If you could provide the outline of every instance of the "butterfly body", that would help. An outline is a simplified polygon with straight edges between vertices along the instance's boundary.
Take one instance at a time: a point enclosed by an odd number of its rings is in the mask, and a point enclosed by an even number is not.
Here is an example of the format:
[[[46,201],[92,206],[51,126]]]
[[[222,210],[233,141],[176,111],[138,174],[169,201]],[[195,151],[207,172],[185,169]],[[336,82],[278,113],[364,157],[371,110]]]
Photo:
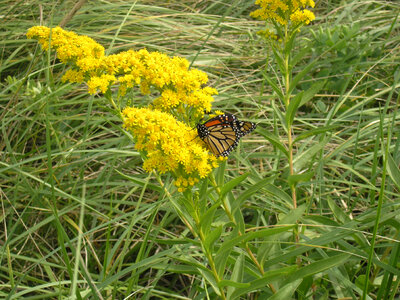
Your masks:
[[[197,127],[198,136],[205,142],[211,152],[216,156],[228,156],[232,150],[236,148],[241,137],[253,131],[256,127],[255,123],[244,121],[240,121],[232,114],[225,113],[225,114],[214,117],[202,124],[198,124]]]

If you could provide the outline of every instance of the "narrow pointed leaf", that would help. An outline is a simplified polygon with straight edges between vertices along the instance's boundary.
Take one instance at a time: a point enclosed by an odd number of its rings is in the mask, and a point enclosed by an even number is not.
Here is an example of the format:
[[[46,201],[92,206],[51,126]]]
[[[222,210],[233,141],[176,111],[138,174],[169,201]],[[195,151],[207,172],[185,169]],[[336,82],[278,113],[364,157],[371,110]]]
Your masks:
[[[221,236],[222,230],[222,226],[219,226],[212,230],[206,233],[206,237],[204,243],[204,247],[211,252],[212,252],[211,249],[216,240]]]
[[[388,154],[387,167],[389,176],[393,181],[397,188],[400,190],[400,171],[396,163],[393,158],[390,154]]]
[[[234,282],[236,285],[230,285],[227,290],[227,298],[230,299],[232,294],[236,289],[237,288],[244,288],[248,286],[251,284],[247,283],[243,283],[244,267],[244,255],[242,251],[236,260],[229,282]],[[237,282],[241,284],[241,286],[237,285]],[[244,287],[244,284],[248,285]]]
[[[315,83],[309,88],[309,89],[305,91],[301,101],[299,105],[300,108],[302,106],[312,99],[315,95],[317,93],[323,88],[326,83],[326,81],[319,81]]]
[[[305,165],[309,164],[310,161],[314,155],[322,149],[323,149],[329,140],[329,137],[327,137],[321,141],[317,144],[316,144],[309,148],[305,151],[296,155],[294,159],[294,168],[297,172],[298,171],[302,170]]]
[[[337,127],[339,126],[337,125],[329,125],[331,126],[318,127],[314,129],[306,131],[295,138],[294,143],[295,143],[299,141],[308,137],[313,136],[318,134],[327,132],[331,131]]]
[[[314,171],[309,171],[311,172],[306,172],[301,174],[289,175],[288,177],[288,181],[289,185],[296,185],[300,182],[308,182],[314,175]]]
[[[315,65],[317,62],[317,60],[314,60],[305,67],[302,70],[302,71],[297,74],[290,83],[289,91],[290,95],[296,87],[299,82],[306,76]]]
[[[286,113],[286,121],[289,127],[292,124],[298,108],[303,96],[303,91],[301,92],[291,99],[287,110]]]
[[[267,299],[271,300],[274,300],[291,299],[296,290],[302,281],[302,279],[298,279],[294,281],[287,284],[282,287],[272,296]]]
[[[277,136],[270,132],[266,130],[262,129],[258,129],[257,132],[260,134],[268,141],[273,145],[279,149],[287,158],[288,156],[288,152],[284,145],[281,142]]]
[[[226,183],[221,189],[221,198],[224,198],[227,193],[229,192],[240,183],[248,177],[249,173],[244,173],[246,174],[242,174],[242,175],[235,178]]]
[[[275,92],[281,101],[285,100],[281,89],[280,88],[268,75],[264,74],[263,75],[264,78]]]

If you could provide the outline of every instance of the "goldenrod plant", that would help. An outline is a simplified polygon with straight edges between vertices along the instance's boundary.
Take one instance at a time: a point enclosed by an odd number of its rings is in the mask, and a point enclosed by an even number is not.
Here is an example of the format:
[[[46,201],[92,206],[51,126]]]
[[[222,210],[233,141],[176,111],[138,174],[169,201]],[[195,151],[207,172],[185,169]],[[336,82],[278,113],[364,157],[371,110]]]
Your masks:
[[[190,69],[187,59],[176,57],[170,58],[164,54],[143,49],[136,52],[130,50],[113,55],[105,55],[103,47],[87,36],[81,36],[58,27],[52,29],[41,26],[36,26],[29,29],[27,37],[37,39],[44,51],[55,50],[61,62],[71,67],[62,78],[63,82],[84,83],[88,86],[88,94],[103,93],[122,120],[124,128],[132,134],[135,148],[143,155],[143,169],[149,172],[155,172],[159,183],[164,187],[160,174],[170,173],[175,180],[176,190],[164,189],[182,220],[199,240],[207,264],[197,267],[220,298],[226,299],[226,292],[222,283],[228,271],[224,267],[216,264],[217,256],[213,245],[230,226],[219,226],[211,231],[215,212],[221,206],[234,226],[238,228],[236,234],[243,237],[245,232],[238,224],[224,195],[247,176],[238,177],[230,186],[223,185],[223,180],[218,186],[212,172],[230,153],[225,151],[226,155],[214,155],[198,135],[197,131],[189,125],[198,123],[204,112],[211,110],[212,95],[218,94],[216,90],[210,87],[201,87],[209,81],[205,73],[194,68]],[[134,86],[139,86],[143,95],[150,94],[151,88],[155,88],[160,95],[145,107],[129,106],[121,109],[121,100]],[[235,147],[240,137],[256,127],[253,123],[248,130],[242,129],[239,121],[235,118],[220,128],[229,130],[232,126],[233,142],[229,150]],[[244,239],[241,238],[240,242],[263,276],[264,271]],[[209,196],[207,190],[208,180],[212,184],[218,199]],[[115,98],[112,87],[116,84],[120,85]],[[182,197],[174,200],[174,191],[182,193]],[[279,229],[271,231],[272,235],[283,230]],[[204,190],[200,198],[199,190]],[[220,255],[226,255],[226,249]]]

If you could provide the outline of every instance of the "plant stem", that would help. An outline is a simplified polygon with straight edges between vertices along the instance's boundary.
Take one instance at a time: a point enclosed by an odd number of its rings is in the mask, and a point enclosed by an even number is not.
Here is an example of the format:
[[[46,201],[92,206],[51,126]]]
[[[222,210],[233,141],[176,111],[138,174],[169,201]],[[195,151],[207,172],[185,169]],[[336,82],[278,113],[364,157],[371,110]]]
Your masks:
[[[112,96],[110,95],[105,94],[106,99],[108,99],[110,103],[113,107],[118,115],[121,119],[122,121],[123,119],[123,117],[120,107],[118,107],[114,100]]]
[[[221,203],[225,212],[227,215],[229,219],[234,225],[234,226],[238,227],[238,233],[240,237],[244,234],[238,226],[236,221],[224,199],[221,199]],[[246,242],[245,244],[244,242],[244,246],[250,258],[260,271],[261,275],[264,275],[265,271],[264,273],[263,267],[257,260],[255,256]],[[214,177],[210,176],[211,181],[219,196],[221,193],[220,189],[216,183]],[[274,291],[273,287],[270,289]]]
[[[293,160],[293,143],[292,139],[291,126],[288,126],[288,141],[289,159],[289,163],[290,175],[294,175]],[[295,184],[291,184],[290,186],[292,194],[293,208],[295,209],[297,208],[296,189]]]
[[[205,243],[205,238],[204,234],[201,229],[199,229],[199,235],[203,250],[203,251],[206,255],[208,262],[209,266],[210,266],[215,279],[218,286],[221,281],[221,278],[220,278],[216,269],[213,257],[211,253],[204,247]],[[225,293],[223,288],[221,287],[219,287],[219,289],[221,296],[222,299],[226,299]],[[198,229],[200,226],[200,224],[197,224]],[[197,223],[197,219],[196,222]]]
[[[288,29],[286,24],[285,29],[285,38],[284,36],[285,45],[283,49],[284,53],[284,68],[283,73],[284,71],[285,91],[284,104],[287,112],[290,102],[291,93],[290,88],[291,68],[289,64],[290,56],[290,51],[286,51],[286,44],[290,38],[288,35]],[[289,163],[289,167],[290,175],[294,175],[293,160],[293,147],[292,128],[292,124],[288,122],[287,127],[288,141]],[[296,189],[295,185],[291,184],[290,186],[292,194],[293,208],[295,209],[297,208]],[[294,34],[296,33],[291,33]]]
[[[202,246],[203,252],[206,255],[208,263],[210,267],[215,280],[218,286],[221,281],[221,279],[218,274],[212,254],[210,253],[204,245],[206,239],[201,229],[200,218],[196,209],[194,209],[194,213],[192,216],[195,222],[198,229],[197,231],[191,226],[189,221],[185,218],[184,214],[180,211],[179,206],[177,206],[171,195],[165,186],[159,175],[155,171],[154,173],[157,180],[171,202],[175,207],[177,212],[181,219],[186,225],[190,231],[195,237],[199,237]],[[220,297],[224,300],[226,300],[226,296],[224,291],[222,287],[218,287],[221,295]]]
[[[206,243],[206,237],[203,232],[201,225],[201,219],[199,215],[199,211],[194,204],[194,212],[192,216],[193,217],[195,222],[198,229],[198,236],[200,240],[202,246],[203,252],[206,255],[207,259],[215,280],[218,286],[221,296],[222,299],[226,299],[226,298],[223,287],[219,287],[219,283],[221,282],[221,279],[217,271],[213,257],[212,253],[205,247]]]

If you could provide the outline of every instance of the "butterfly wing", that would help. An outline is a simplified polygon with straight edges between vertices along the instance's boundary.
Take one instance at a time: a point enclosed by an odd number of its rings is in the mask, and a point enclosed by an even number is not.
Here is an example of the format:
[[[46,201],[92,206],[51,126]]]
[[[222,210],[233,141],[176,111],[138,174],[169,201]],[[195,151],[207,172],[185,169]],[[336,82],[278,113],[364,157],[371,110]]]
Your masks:
[[[256,124],[248,121],[236,121],[235,123],[237,130],[241,137],[248,134],[253,131],[256,127]]]
[[[234,131],[232,126],[214,126],[209,128],[209,132],[207,136],[203,140],[207,145],[212,153],[216,156],[228,156],[231,151],[237,146],[239,139],[238,134]]]
[[[249,133],[255,129],[256,124],[250,122],[238,121],[234,115],[228,114],[222,114],[224,115],[219,115],[209,120],[202,124],[197,125],[198,136],[205,142],[212,153],[216,156],[228,156],[232,150],[236,148],[241,137]]]

